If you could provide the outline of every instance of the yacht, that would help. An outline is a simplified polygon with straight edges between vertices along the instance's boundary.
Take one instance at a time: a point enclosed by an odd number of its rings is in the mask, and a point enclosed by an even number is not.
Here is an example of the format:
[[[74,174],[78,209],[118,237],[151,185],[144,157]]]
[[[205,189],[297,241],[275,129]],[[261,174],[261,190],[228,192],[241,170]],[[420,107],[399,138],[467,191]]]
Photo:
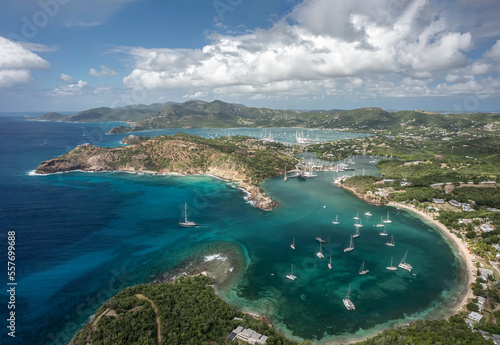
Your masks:
[[[337,225],[341,223],[338,221],[338,215],[336,215],[336,217],[334,221],[332,221],[332,224]]]
[[[350,243],[349,247],[345,248],[344,251],[345,252],[352,251],[354,248],[353,240],[353,236],[351,235],[350,239]]]
[[[372,216],[372,212],[371,214],[369,211],[365,213],[365,216]]]
[[[328,264],[328,268],[330,269],[334,268],[332,266],[332,258],[330,253],[330,260]]]
[[[369,272],[369,270],[366,270],[364,267],[364,263],[365,265],[364,261],[363,261],[359,271],[360,276],[361,275],[363,275]]]
[[[293,273],[293,263],[291,266],[291,273],[286,275],[286,278],[293,280],[297,279],[297,278]]]
[[[187,203],[185,203],[184,214],[184,222],[179,222],[179,226],[180,225],[183,227],[195,227],[199,225],[195,222],[191,221],[188,220],[187,215]]]
[[[354,238],[356,238],[360,236],[359,227],[356,227],[356,231],[354,235],[351,236]]]
[[[383,230],[384,231],[378,234],[382,236],[387,236],[388,235],[387,232],[385,225]]]
[[[343,302],[347,310],[355,310],[355,306],[353,302],[350,299],[350,285],[347,293],[345,299],[343,299]]]
[[[403,269],[408,270],[410,272],[411,272],[413,268],[410,264],[406,263],[406,259],[408,252],[407,250],[399,265],[398,266]]]
[[[392,222],[389,218],[389,212],[387,212],[387,219],[383,220],[383,223],[392,223]]]
[[[394,247],[395,245],[394,238],[392,234],[391,237],[391,241],[386,243],[384,243],[388,246]]]
[[[296,249],[295,246],[295,241],[293,237],[293,240],[290,246],[291,248],[295,250]]]
[[[383,227],[384,226],[383,217],[381,217],[381,222],[378,224],[376,224],[376,227]]]
[[[322,252],[322,248],[321,243],[320,241],[320,249],[316,254],[317,257],[321,259],[325,257],[324,256]]]
[[[397,270],[397,267],[393,266],[393,257],[391,257],[391,262],[390,266],[386,267],[388,270],[395,271]]]

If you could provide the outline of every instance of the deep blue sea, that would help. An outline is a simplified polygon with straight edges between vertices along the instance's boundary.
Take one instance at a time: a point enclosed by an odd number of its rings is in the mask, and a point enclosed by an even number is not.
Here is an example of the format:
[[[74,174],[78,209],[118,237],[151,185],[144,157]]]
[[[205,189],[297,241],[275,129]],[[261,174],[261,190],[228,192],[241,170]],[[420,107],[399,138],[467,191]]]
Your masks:
[[[102,303],[127,286],[150,281],[203,248],[217,252],[217,244],[230,241],[240,247],[245,254],[246,268],[239,282],[220,296],[240,308],[268,315],[278,329],[292,338],[320,341],[331,338],[362,336],[396,323],[404,323],[415,318],[435,314],[454,298],[459,285],[460,260],[437,231],[413,215],[391,208],[379,208],[367,204],[331,184],[337,173],[329,172],[319,173],[317,179],[304,181],[277,177],[265,181],[262,186],[280,205],[269,213],[255,208],[245,201],[245,193],[225,181],[205,176],[156,176],[144,174],[78,172],[40,176],[30,174],[42,161],[58,156],[85,142],[103,146],[116,146],[125,135],[104,135],[115,123],[93,123],[85,124],[29,121],[20,116],[0,115],[0,260],[4,263],[0,273],[0,325],[0,344],[66,344]],[[15,260],[16,274],[15,314],[16,338],[8,336],[7,231],[16,232]],[[268,136],[268,129],[198,129],[184,131],[208,137],[238,134]],[[375,225],[389,210],[392,221],[386,228],[395,237],[396,247],[388,247]],[[352,252],[343,253],[354,230],[354,217],[358,211],[364,226]],[[306,133],[313,139],[337,139],[359,136],[355,134],[311,130]],[[393,256],[396,267],[407,249],[409,262],[414,266],[413,272],[385,270]],[[355,157],[357,173],[378,174],[377,169],[369,163],[370,157]],[[198,228],[186,229],[178,225],[186,201],[191,218],[201,224]],[[272,136],[278,140],[291,142],[297,129],[272,129]],[[356,311],[347,311],[341,303],[350,284]],[[320,248],[314,237],[322,235],[328,240],[322,248],[326,259],[319,259],[314,255]],[[142,133],[146,135],[173,134],[179,130],[165,130]],[[357,274],[362,260],[370,271],[365,277]],[[285,278],[292,265],[298,280],[292,281]],[[289,245],[294,237],[297,250],[292,250]],[[333,270],[326,268],[331,254]],[[341,225],[331,224],[337,214]],[[372,212],[371,218],[363,214],[368,211]]]

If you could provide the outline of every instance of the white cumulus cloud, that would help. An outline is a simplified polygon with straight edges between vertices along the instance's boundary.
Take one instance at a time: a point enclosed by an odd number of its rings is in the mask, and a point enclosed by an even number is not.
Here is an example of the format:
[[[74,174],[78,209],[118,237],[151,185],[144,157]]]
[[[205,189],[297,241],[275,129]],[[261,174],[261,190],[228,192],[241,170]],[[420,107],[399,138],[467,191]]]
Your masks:
[[[67,83],[73,83],[73,78],[71,76],[64,73],[61,73],[61,74],[58,79]]]
[[[18,84],[26,83],[31,80],[30,71],[47,69],[51,66],[47,61],[43,59],[36,54],[17,43],[0,36],[0,87],[9,87]]]
[[[101,77],[118,75],[118,73],[114,70],[110,68],[103,65],[101,65],[100,68],[100,70],[96,70],[95,68],[91,68],[89,72],[90,76]]]
[[[48,93],[48,95],[53,96],[71,96],[80,95],[84,94],[88,83],[84,81],[80,80],[78,82],[60,86]]]

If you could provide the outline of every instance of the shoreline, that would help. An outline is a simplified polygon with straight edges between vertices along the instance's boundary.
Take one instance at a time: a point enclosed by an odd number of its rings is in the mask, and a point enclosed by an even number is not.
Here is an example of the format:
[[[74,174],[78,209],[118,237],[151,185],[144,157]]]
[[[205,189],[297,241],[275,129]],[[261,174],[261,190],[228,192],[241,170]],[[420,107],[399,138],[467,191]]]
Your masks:
[[[448,310],[446,318],[456,314],[467,304],[468,299],[473,297],[470,285],[474,280],[474,267],[471,256],[466,247],[466,244],[454,234],[449,231],[447,227],[426,213],[403,204],[391,202],[386,205],[389,206],[404,209],[417,215],[438,229],[440,232],[448,240],[453,244],[451,247],[459,251],[455,253],[461,256],[465,263],[465,268],[466,272],[465,279],[465,283],[466,291],[462,291],[454,306]]]

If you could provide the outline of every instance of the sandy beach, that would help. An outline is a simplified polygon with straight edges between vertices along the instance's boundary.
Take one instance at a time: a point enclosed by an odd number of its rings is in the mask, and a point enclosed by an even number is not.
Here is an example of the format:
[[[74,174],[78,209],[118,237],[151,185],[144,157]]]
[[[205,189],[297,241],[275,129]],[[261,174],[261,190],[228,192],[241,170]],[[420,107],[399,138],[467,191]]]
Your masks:
[[[455,245],[466,264],[467,275],[464,289],[459,299],[452,308],[450,308],[446,314],[446,318],[457,313],[467,304],[468,299],[473,297],[472,291],[469,286],[473,282],[475,269],[473,264],[471,255],[466,245],[462,240],[452,233],[441,223],[433,218],[428,214],[424,212],[408,206],[406,205],[392,202],[386,205],[403,209],[418,215],[437,228]]]

